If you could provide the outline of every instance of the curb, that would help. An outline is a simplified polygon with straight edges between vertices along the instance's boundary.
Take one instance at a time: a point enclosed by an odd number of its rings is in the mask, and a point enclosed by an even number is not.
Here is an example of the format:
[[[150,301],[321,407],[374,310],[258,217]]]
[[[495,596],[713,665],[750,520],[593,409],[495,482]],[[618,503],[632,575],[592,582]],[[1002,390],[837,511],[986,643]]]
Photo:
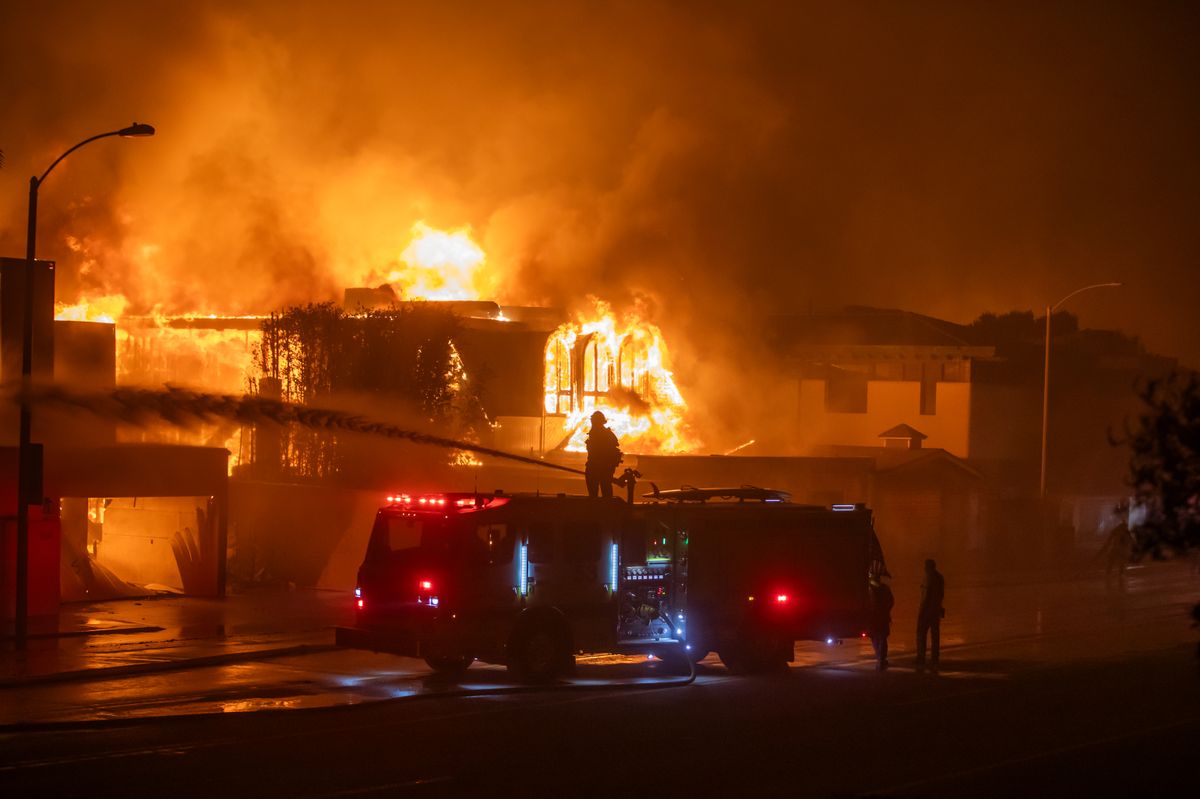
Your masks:
[[[135,626],[114,627],[95,629],[83,629],[51,632],[31,633],[27,635],[27,640],[42,640],[89,637],[95,636],[135,634],[163,632],[165,627],[151,625]],[[15,642],[15,636],[4,634],[0,636],[0,642],[6,643]]]
[[[338,649],[335,644],[302,644],[280,648],[227,653],[185,659],[129,664],[117,666],[90,668],[36,675],[0,678],[0,690],[63,682],[103,680],[151,673],[198,668],[297,655],[317,654]]]

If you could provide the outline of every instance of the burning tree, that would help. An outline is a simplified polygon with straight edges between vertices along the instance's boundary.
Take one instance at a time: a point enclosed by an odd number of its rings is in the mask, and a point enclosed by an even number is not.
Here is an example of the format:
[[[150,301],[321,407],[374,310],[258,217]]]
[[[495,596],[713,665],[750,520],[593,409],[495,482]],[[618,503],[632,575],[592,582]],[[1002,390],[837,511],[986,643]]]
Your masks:
[[[293,307],[272,315],[262,323],[262,340],[254,357],[256,390],[263,395],[299,405],[334,407],[350,398],[376,413],[389,410],[422,420],[455,438],[477,439],[484,422],[477,382],[469,382],[453,341],[460,324],[454,313],[423,303],[411,303],[351,316],[332,302]],[[293,427],[279,435],[261,430],[256,437],[254,460],[258,468],[280,469],[296,477],[328,478],[345,471],[346,450],[331,432],[314,428]]]

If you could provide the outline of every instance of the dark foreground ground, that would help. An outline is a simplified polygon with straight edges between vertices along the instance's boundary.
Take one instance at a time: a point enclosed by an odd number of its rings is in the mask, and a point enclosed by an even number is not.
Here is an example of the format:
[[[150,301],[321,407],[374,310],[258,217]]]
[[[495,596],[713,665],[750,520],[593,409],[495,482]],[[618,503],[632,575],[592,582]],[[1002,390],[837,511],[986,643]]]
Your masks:
[[[714,659],[704,663],[692,685],[662,671],[662,664],[584,660],[576,680],[556,688],[478,696],[448,696],[416,661],[364,653],[332,652],[151,675],[0,691],[0,702],[21,704],[22,718],[54,722],[10,724],[0,730],[0,796],[631,796],[1195,796],[1200,738],[1200,679],[1187,615],[1198,581],[1186,568],[1149,567],[1132,573],[1126,590],[1106,590],[1102,578],[982,581],[951,589],[942,673],[920,675],[911,669],[911,621],[902,592],[894,637],[896,669],[875,672],[860,641],[833,648],[803,645],[789,673],[749,678],[731,677]],[[475,666],[463,682],[468,691],[507,691],[511,685],[500,669]]]

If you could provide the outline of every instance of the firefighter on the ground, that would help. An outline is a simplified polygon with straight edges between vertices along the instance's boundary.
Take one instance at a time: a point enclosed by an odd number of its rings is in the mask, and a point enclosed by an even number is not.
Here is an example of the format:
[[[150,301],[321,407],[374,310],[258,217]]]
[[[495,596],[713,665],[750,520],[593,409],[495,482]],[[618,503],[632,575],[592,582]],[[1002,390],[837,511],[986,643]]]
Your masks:
[[[930,646],[929,664],[932,671],[936,672],[938,668],[940,644],[940,622],[945,614],[943,605],[944,595],[944,578],[937,570],[935,561],[928,558],[925,562],[925,575],[921,589],[921,600],[918,613],[917,628],[917,654],[916,665],[918,670],[924,670],[926,663],[926,643],[928,637]]]
[[[894,606],[894,596],[889,586],[883,580],[891,576],[885,569],[880,573],[872,573],[869,580],[870,606],[870,621],[869,634],[877,659],[877,668],[885,671],[888,667],[888,635],[890,634],[891,612]]]
[[[1118,521],[1112,528],[1097,556],[1105,560],[1105,589],[1111,588],[1115,576],[1118,587],[1124,591],[1125,585],[1126,569],[1129,565],[1135,549],[1135,540],[1128,524],[1128,505],[1124,503],[1117,506]]]
[[[606,416],[600,411],[595,411],[590,418],[592,424],[586,440],[588,457],[585,469],[585,478],[589,496],[594,498],[598,496],[609,498],[613,497],[613,475],[622,458],[618,440],[615,434],[605,426]]]

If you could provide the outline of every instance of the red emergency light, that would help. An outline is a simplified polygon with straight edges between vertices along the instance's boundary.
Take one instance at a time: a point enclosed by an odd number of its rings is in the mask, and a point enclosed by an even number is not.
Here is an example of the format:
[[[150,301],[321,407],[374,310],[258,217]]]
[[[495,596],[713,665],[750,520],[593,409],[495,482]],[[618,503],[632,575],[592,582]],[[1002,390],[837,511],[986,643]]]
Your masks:
[[[783,593],[778,593],[775,597],[776,603],[782,605],[787,604],[790,600],[789,594]]]
[[[418,581],[418,592],[417,600],[418,604],[423,604],[433,608],[439,607],[440,601],[438,596],[432,595],[434,584],[432,580],[424,579]]]
[[[429,507],[443,507],[448,503],[444,496],[436,495],[422,496],[414,498],[412,495],[404,494],[395,494],[386,496],[387,504],[410,506],[414,504]]]
[[[504,504],[508,501],[507,497],[497,496],[482,497],[477,495],[467,497],[441,494],[415,495],[400,493],[396,493],[386,496],[387,505],[409,508],[465,509],[479,507],[494,507]]]

